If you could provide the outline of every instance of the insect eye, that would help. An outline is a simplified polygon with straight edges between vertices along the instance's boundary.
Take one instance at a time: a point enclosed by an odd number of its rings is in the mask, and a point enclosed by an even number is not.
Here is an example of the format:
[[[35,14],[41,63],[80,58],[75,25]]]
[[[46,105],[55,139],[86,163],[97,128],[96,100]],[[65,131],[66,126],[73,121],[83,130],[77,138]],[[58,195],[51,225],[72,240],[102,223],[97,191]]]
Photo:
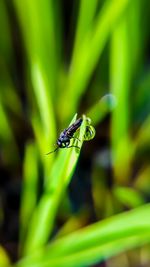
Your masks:
[[[84,140],[88,141],[89,140],[93,139],[95,135],[96,132],[94,127],[90,125],[91,126],[86,126],[86,131],[84,136]]]

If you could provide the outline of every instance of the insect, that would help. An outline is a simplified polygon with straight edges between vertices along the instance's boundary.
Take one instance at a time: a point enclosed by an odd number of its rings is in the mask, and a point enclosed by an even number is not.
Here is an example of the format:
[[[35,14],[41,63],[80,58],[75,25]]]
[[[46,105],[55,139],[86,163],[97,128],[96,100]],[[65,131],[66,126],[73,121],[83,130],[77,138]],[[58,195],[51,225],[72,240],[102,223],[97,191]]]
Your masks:
[[[70,145],[70,141],[72,138],[76,139],[80,141],[78,138],[74,137],[74,134],[81,125],[83,120],[81,119],[83,118],[80,118],[78,119],[71,125],[62,132],[60,134],[59,138],[57,140],[56,145],[57,145],[56,149],[48,153],[47,154],[47,155],[52,153],[56,151],[57,149],[62,148],[69,148],[73,147],[80,148],[77,146],[72,146],[74,145],[68,146]]]
[[[80,149],[80,147],[72,145],[70,147],[70,141],[72,138],[77,140],[80,141],[77,137],[74,136],[75,132],[79,129],[83,121],[83,119],[81,118],[79,118],[71,125],[63,131],[60,134],[59,138],[57,140],[56,145],[57,145],[56,149],[47,153],[46,155],[50,154],[54,152],[60,148],[68,148],[75,147],[79,149]],[[85,134],[84,136],[84,140],[89,140],[93,139],[95,135],[95,131],[94,127],[89,124],[91,124],[91,120],[88,118],[86,118],[87,123],[86,128]]]

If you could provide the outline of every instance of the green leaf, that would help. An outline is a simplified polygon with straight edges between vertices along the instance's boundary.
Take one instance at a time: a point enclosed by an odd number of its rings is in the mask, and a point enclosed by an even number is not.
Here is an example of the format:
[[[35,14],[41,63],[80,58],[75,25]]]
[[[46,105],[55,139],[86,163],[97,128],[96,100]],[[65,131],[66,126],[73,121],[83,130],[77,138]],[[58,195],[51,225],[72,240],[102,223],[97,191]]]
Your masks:
[[[77,53],[74,57],[71,63],[70,71],[68,77],[68,82],[67,87],[68,89],[64,91],[62,102],[62,107],[64,111],[64,116],[67,118],[71,111],[73,113],[77,106],[79,100],[83,94],[87,86],[93,71],[96,65],[112,31],[114,27],[126,9],[129,3],[129,0],[116,1],[108,1],[110,0],[104,2],[103,8],[100,9],[96,19],[91,26],[88,31],[83,38]],[[73,100],[68,102],[68,99]]]
[[[26,146],[24,162],[23,170],[24,176],[22,188],[21,200],[20,217],[20,242],[23,248],[23,246],[26,234],[28,227],[28,223],[30,220],[36,206],[37,199],[38,179],[38,163],[37,148],[35,144],[31,143]]]
[[[0,246],[0,266],[2,267],[6,267],[10,266],[10,260],[6,252],[2,246]]]
[[[134,208],[143,204],[144,204],[144,200],[139,192],[132,188],[126,187],[115,187],[113,190],[114,193],[118,200],[126,206],[130,208]]]
[[[26,242],[25,250],[25,254],[30,253],[40,247],[46,243],[53,229],[54,222],[56,215],[58,207],[60,204],[64,193],[70,181],[78,159],[79,155],[79,150],[76,148],[65,148],[60,151],[51,171],[49,177],[47,177],[45,184],[45,191],[42,196],[40,201],[34,213],[31,221],[29,226],[29,230]],[[87,117],[83,116],[83,122],[80,128],[79,135],[80,143],[79,141],[77,145],[81,147],[83,142],[86,124],[86,118]],[[77,114],[75,115],[71,123],[75,122]],[[76,145],[77,141],[76,139],[73,144]]]
[[[125,251],[133,248],[142,246],[142,245],[150,243],[150,204],[147,204],[133,210],[112,217],[79,230],[65,237],[56,240],[42,250],[37,251],[34,255],[23,259],[18,263],[17,267],[45,267],[52,266],[56,267],[61,266],[85,266],[99,262]]]
[[[107,94],[104,96],[95,104],[86,112],[87,116],[91,118],[92,122],[93,125],[97,125],[109,112],[113,111],[116,106],[117,106],[117,101],[114,95],[110,94]]]

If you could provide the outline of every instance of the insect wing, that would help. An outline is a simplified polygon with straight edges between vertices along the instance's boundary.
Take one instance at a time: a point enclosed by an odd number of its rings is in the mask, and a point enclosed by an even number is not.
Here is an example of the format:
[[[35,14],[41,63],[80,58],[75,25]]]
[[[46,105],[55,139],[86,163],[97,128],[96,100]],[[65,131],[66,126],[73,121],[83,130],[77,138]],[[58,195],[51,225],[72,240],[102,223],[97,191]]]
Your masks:
[[[70,136],[74,136],[73,135],[76,131],[81,125],[83,120],[80,118],[79,119],[74,122],[76,123],[74,123],[66,129],[66,133]]]

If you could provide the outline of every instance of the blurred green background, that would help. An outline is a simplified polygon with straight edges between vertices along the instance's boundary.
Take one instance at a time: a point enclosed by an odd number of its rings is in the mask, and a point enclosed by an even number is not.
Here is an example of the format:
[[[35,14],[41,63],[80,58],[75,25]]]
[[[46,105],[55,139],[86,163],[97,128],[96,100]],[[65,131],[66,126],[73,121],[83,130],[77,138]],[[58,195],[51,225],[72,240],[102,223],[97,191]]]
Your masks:
[[[150,267],[150,112],[150,52],[149,48],[150,40],[150,3],[146,0],[77,0],[73,1],[65,0],[0,0],[0,22],[1,26],[0,49],[0,231],[0,266],[33,267],[65,266],[74,267],[90,266],[109,267]],[[95,139],[84,143],[80,154],[74,149],[63,149],[57,152],[46,156],[47,152],[52,151],[61,131],[76,120],[76,112],[80,116],[85,113],[91,119],[96,131]],[[83,141],[86,122],[85,118],[78,137]]]

